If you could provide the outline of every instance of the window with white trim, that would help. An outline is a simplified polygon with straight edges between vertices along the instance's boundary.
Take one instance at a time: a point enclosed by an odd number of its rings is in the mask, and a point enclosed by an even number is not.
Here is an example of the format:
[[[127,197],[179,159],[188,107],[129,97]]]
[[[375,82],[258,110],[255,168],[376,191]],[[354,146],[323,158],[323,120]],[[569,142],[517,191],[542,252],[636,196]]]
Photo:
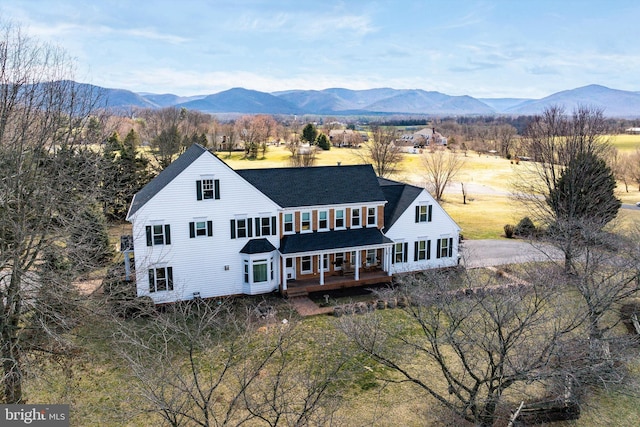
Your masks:
[[[261,259],[257,260],[254,260],[252,264],[253,274],[253,283],[257,283],[266,282],[268,279],[268,266],[267,259]]]
[[[322,267],[323,270],[326,271],[329,269],[329,256],[328,254],[324,254],[320,257],[319,255],[318,260],[318,268],[320,271],[320,267]],[[320,265],[320,261],[322,260],[322,266]]]
[[[312,231],[311,224],[311,214],[310,210],[305,212],[301,212],[300,217],[300,228],[301,232],[310,232]]]
[[[312,257],[310,256],[304,256],[302,257],[301,258],[301,272],[305,274],[312,273]]]
[[[264,217],[258,217],[254,219],[255,225],[255,236],[263,236],[276,235],[276,216],[266,216]]]
[[[406,242],[399,242],[394,244],[393,251],[393,263],[402,263],[407,262],[407,257],[408,243]]]
[[[334,228],[337,229],[344,229],[345,227],[345,210],[343,209],[337,209],[334,211],[335,219],[335,223]]]
[[[345,258],[344,253],[336,253],[334,256],[334,269],[337,270],[341,270]]]
[[[368,207],[367,210],[367,227],[376,227],[377,225],[377,208],[375,207]]]
[[[149,284],[149,290],[152,294],[154,292],[167,291],[173,291],[173,278],[172,267],[156,267],[148,270]]]
[[[368,266],[375,265],[377,261],[376,250],[374,249],[368,249],[366,252],[366,265]]]
[[[328,216],[328,211],[324,210],[326,211],[318,211],[318,227],[317,227],[319,231],[325,231],[329,229]]]
[[[213,221],[208,221],[203,220],[199,221],[189,222],[189,228],[190,238],[207,237],[213,236]]]
[[[239,238],[246,238],[248,235],[248,225],[247,227],[248,220],[246,219],[237,219],[236,222],[236,237]]]
[[[430,260],[430,240],[421,240],[415,242],[414,253],[414,261]]]
[[[426,222],[432,222],[432,205],[422,204],[424,205],[418,205],[414,208],[416,209],[415,216],[415,223]]]
[[[361,212],[359,208],[355,208],[351,209],[351,227],[354,228],[359,228],[361,225],[360,218],[360,214]]]
[[[203,179],[196,181],[196,192],[197,200],[220,199],[220,183],[218,179],[208,178]]]
[[[289,234],[294,233],[294,217],[293,213],[285,213],[284,215],[283,224],[284,230],[284,234]]]
[[[155,224],[150,226],[146,226],[146,238],[147,246],[165,245],[169,245],[171,242],[170,224]]]
[[[453,245],[453,239],[445,237],[438,240],[437,243],[437,258],[441,258],[452,257]]]

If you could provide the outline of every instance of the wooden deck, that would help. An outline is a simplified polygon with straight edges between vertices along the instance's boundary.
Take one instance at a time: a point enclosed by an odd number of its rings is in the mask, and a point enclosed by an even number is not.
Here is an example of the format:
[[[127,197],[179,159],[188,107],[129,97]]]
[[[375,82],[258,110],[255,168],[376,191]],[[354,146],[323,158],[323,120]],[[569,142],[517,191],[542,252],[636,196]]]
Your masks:
[[[333,275],[324,277],[324,284],[320,286],[320,280],[319,276],[308,279],[300,279],[287,282],[287,290],[283,293],[288,297],[309,295],[309,293],[355,287],[392,282],[392,276],[381,270],[368,272],[364,271],[359,272],[359,280],[355,280],[354,276],[345,276]]]

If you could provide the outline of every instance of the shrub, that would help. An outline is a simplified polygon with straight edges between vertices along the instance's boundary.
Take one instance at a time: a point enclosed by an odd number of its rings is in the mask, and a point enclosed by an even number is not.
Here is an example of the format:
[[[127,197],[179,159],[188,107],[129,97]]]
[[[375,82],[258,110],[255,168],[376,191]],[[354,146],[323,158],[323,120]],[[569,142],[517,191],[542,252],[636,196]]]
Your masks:
[[[512,238],[514,234],[514,231],[515,227],[511,224],[506,224],[504,227],[505,236],[508,238]]]
[[[523,236],[527,237],[532,235],[536,233],[536,227],[532,221],[529,217],[525,216],[525,217],[521,219],[515,228],[514,233],[519,236]]]

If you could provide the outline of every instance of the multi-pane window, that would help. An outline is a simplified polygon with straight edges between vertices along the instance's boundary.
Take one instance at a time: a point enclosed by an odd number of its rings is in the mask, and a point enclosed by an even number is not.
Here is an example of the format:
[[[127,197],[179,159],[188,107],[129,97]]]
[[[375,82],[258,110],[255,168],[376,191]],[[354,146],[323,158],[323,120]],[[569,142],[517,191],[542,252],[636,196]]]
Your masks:
[[[311,212],[302,212],[301,215],[300,219],[301,223],[301,231],[303,232],[307,231],[311,231]]]
[[[329,258],[328,254],[321,255],[323,256],[318,258],[319,264],[319,270],[320,268],[320,267],[325,271],[327,271],[329,267]],[[320,266],[320,260],[322,263]]]
[[[173,290],[173,280],[172,267],[159,267],[157,268],[152,268],[148,270],[149,282],[149,292],[155,292]]]
[[[329,226],[328,221],[328,211],[318,211],[318,230],[328,230]]]
[[[377,226],[377,208],[373,207],[368,207],[367,210],[367,226]]]
[[[430,258],[430,241],[428,240],[415,241],[415,248],[414,261],[429,260]]]
[[[337,253],[336,252],[334,261],[335,267],[336,271],[337,270],[341,269],[344,262],[344,253]]]
[[[371,265],[375,265],[377,261],[376,256],[376,250],[374,249],[368,249],[366,253],[366,264],[370,266]]]
[[[190,238],[202,237],[207,236],[212,236],[213,232],[213,221],[196,221],[194,222],[190,222],[189,225]]]
[[[248,235],[248,220],[246,219],[237,219],[236,222],[236,237],[239,238],[246,238]]]
[[[442,238],[437,241],[437,258],[443,258],[452,256],[453,246],[453,238]]]
[[[432,205],[417,205],[416,208],[415,217],[415,221],[416,223],[423,222],[431,222],[432,218]]]
[[[341,229],[345,228],[345,213],[344,209],[336,209],[335,212],[335,229]]]
[[[244,279],[244,283],[249,283],[249,261],[245,259],[244,262],[244,276],[243,274]]]
[[[150,226],[146,226],[146,236],[147,246],[164,245],[169,245],[171,242],[170,224],[157,224]]]
[[[361,223],[360,222],[360,209],[356,208],[355,208],[351,210],[351,227],[356,228],[356,227],[360,227]]]
[[[219,180],[215,179],[204,179],[196,181],[196,190],[197,200],[210,199],[220,199],[220,184]]]
[[[301,269],[302,273],[311,273],[312,271],[312,265],[311,256],[303,256],[301,259]]]
[[[409,245],[405,242],[398,242],[400,243],[395,243],[393,249],[393,262],[396,263],[400,263],[407,262],[407,247]]]
[[[284,232],[285,234],[294,232],[294,226],[293,213],[285,213],[284,216]]]
[[[276,216],[272,217],[266,216],[268,217],[263,217],[255,218],[255,236],[263,236],[276,235]]]

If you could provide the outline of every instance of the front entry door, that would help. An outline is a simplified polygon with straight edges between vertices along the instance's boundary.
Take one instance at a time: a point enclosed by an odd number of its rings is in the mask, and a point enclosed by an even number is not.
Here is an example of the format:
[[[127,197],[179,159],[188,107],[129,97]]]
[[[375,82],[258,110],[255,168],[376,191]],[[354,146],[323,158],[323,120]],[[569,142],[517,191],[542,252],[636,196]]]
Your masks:
[[[287,258],[285,261],[286,269],[285,267],[287,281],[288,280],[295,280],[296,278],[296,273],[294,263],[294,259],[292,258]]]

